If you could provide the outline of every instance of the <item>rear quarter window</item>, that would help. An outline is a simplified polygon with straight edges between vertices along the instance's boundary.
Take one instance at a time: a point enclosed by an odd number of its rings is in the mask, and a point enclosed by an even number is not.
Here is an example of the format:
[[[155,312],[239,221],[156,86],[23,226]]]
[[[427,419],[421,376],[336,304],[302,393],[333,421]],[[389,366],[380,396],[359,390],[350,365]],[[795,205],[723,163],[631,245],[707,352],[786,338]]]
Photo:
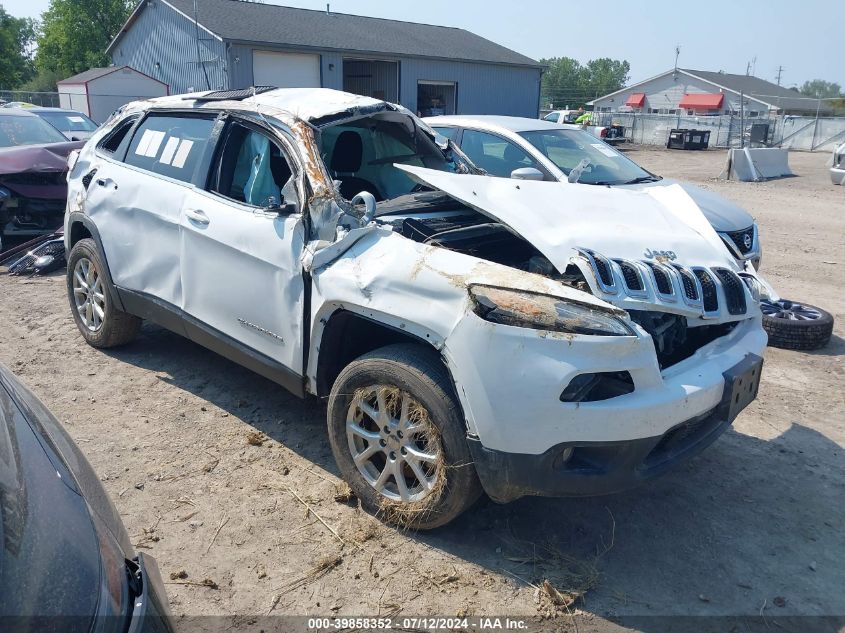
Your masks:
[[[214,123],[214,117],[181,116],[177,115],[150,115],[143,121],[134,134],[125,159],[126,163],[151,172],[186,182],[191,181],[210,137]]]

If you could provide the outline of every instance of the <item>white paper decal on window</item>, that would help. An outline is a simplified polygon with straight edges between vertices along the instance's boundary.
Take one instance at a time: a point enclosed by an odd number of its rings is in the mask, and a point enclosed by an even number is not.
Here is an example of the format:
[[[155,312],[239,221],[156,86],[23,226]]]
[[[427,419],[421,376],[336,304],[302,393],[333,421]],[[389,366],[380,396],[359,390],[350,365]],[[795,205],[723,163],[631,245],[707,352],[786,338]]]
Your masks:
[[[161,131],[145,130],[140,142],[136,148],[135,153],[142,156],[149,157],[155,157],[162,142],[165,136],[165,132]]]
[[[180,144],[172,163],[172,167],[180,168],[184,167],[186,161],[194,143],[193,141],[187,140],[183,140]]]
[[[76,116],[67,116],[68,120],[75,123],[84,123],[84,119],[82,117]]]
[[[158,161],[164,164],[170,164],[173,157],[180,142],[178,138],[174,137],[169,137],[162,153],[161,157]]]

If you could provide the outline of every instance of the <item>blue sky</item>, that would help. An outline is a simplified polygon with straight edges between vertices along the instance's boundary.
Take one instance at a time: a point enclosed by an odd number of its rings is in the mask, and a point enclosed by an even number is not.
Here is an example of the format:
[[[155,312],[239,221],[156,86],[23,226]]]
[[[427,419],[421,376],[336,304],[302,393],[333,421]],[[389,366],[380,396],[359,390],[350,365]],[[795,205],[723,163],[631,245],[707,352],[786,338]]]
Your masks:
[[[680,67],[745,74],[747,63],[756,57],[756,76],[774,81],[778,66],[783,66],[782,85],[791,86],[816,77],[845,86],[845,65],[842,61],[845,30],[841,0],[750,0],[708,4],[658,0],[645,3],[634,0],[606,0],[602,2],[467,0],[386,1],[382,0],[332,0],[332,11],[431,23],[464,28],[534,58],[566,56],[583,61],[600,56],[627,60],[631,63],[631,81],[644,79],[673,67],[675,44],[681,45]],[[13,15],[37,17],[49,5],[49,0],[0,0],[1,4]],[[263,0],[268,3],[325,10],[325,1]]]

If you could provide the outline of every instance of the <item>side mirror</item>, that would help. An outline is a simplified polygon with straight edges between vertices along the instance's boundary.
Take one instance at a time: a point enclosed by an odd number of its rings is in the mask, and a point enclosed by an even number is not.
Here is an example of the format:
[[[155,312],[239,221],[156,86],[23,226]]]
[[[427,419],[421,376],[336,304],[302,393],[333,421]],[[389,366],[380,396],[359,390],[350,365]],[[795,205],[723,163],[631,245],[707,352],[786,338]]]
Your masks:
[[[522,180],[543,181],[544,177],[543,173],[537,169],[532,167],[524,167],[512,171],[510,175],[512,179]]]

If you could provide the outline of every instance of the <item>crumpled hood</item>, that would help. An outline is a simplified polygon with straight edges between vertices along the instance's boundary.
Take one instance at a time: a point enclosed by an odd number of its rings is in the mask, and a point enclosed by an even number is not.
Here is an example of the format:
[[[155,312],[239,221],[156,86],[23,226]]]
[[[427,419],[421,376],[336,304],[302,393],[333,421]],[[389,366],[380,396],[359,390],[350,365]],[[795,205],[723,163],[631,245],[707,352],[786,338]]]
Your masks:
[[[564,271],[580,247],[590,249],[607,257],[635,260],[667,260],[686,266],[724,267],[734,271],[741,270],[688,192],[678,184],[634,190],[586,185],[524,181],[472,175],[461,175],[415,167],[396,165],[417,181],[440,190],[484,214],[509,226],[536,247],[560,271]]]
[[[84,145],[85,141],[70,141],[65,143],[56,143],[41,145],[18,146],[5,148],[0,148],[0,175],[4,175],[29,172],[67,171],[67,158],[73,150],[81,149]]]
[[[725,232],[732,232],[749,228],[754,223],[754,219],[746,210],[720,195],[691,184],[670,179],[664,179],[659,181],[632,185],[618,186],[623,189],[642,190],[678,185],[694,200],[715,230]]]

